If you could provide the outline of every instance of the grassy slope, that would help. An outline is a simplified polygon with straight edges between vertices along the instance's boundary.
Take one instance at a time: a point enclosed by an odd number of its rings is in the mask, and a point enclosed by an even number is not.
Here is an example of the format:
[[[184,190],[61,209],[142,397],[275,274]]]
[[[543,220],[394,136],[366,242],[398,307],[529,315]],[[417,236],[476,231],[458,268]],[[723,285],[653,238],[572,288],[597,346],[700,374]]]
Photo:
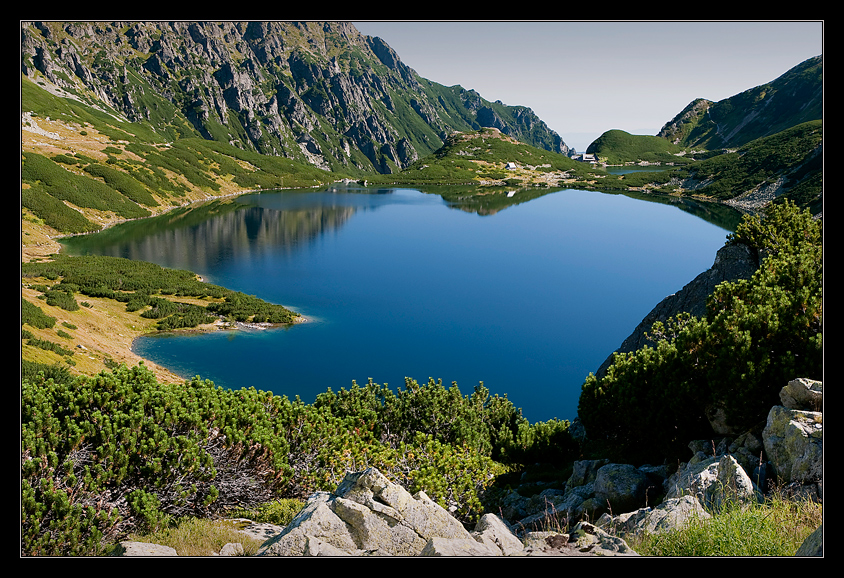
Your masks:
[[[588,146],[586,153],[595,153],[605,164],[614,165],[643,162],[652,163],[681,164],[689,163],[689,159],[684,158],[684,149],[660,137],[643,135],[633,135],[621,130],[611,130],[606,132]]]
[[[35,328],[28,325],[23,327],[38,338],[56,343],[73,351],[71,372],[83,375],[93,375],[107,369],[107,364],[115,363],[133,366],[141,362],[156,374],[157,378],[164,383],[182,383],[184,379],[153,363],[144,360],[131,351],[132,340],[155,329],[156,320],[141,318],[140,312],[128,313],[124,304],[110,299],[88,298],[83,299],[91,305],[72,312],[48,305],[38,298],[39,292],[27,287],[22,287],[22,297],[40,307],[45,314],[55,318],[57,322],[53,328]],[[63,365],[67,363],[66,358],[58,353],[28,345],[24,339],[21,346],[21,359],[48,365]],[[61,337],[56,333],[60,330],[70,335],[70,339]],[[66,327],[65,323],[77,328]]]

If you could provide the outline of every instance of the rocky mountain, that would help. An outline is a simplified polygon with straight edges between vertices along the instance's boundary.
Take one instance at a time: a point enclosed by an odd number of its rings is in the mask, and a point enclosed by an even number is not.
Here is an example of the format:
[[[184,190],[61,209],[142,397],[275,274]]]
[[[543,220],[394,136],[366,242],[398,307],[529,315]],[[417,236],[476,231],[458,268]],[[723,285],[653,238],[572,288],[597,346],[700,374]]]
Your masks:
[[[726,99],[716,102],[697,98],[663,127],[657,135],[683,147],[708,149],[735,148],[756,139],[772,135],[805,122],[823,119],[823,56],[816,56],[801,63],[771,82],[750,89]]]
[[[380,38],[362,35],[349,22],[21,22],[22,74],[53,93],[76,98],[129,121],[146,125],[172,139],[188,135],[230,143],[247,150],[307,162],[320,168],[353,174],[396,172],[439,148],[450,133],[492,127],[525,143],[566,155],[570,148],[528,108],[487,101],[476,92],[458,86],[446,87],[420,77]]]

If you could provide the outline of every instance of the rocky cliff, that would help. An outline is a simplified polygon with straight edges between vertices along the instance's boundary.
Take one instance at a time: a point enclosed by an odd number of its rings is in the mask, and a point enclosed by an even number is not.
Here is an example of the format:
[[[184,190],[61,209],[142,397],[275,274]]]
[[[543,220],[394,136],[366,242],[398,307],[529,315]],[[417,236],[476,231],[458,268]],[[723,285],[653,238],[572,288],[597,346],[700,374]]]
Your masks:
[[[569,147],[528,108],[488,102],[475,92],[458,86],[444,87],[420,77],[380,38],[362,35],[348,22],[21,22],[22,73],[42,86],[81,100],[132,122],[146,124],[171,140],[187,134],[230,143],[265,154],[305,161],[322,168],[342,172],[395,172],[440,147],[450,132],[492,127],[531,145],[566,154]]]

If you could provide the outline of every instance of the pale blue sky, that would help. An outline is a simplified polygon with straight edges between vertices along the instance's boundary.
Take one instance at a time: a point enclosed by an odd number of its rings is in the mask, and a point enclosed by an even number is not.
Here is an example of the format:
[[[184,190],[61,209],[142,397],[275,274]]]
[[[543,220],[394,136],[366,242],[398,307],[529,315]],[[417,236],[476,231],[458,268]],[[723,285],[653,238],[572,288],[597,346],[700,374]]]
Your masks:
[[[590,142],[606,130],[619,129],[635,134],[654,134],[696,97],[717,101],[773,80],[804,60],[823,53],[823,20],[807,21],[616,21],[492,21],[476,22],[454,21],[352,21],[360,33],[383,38],[399,55],[402,61],[427,79],[449,86],[457,84],[478,91],[484,99],[529,107],[570,145],[582,152]]]

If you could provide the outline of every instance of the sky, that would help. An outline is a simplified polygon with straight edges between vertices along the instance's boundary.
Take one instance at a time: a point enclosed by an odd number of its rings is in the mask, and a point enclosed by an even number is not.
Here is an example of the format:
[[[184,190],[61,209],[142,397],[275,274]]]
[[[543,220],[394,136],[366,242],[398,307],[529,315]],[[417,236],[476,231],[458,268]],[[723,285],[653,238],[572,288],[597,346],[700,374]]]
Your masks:
[[[581,152],[606,130],[619,129],[635,134],[653,135],[696,97],[718,101],[773,80],[810,57],[823,54],[823,20],[808,21],[351,21],[362,34],[380,37],[397,52],[401,60],[424,78],[448,86],[456,85],[475,90],[486,100],[529,107],[570,146]]]

